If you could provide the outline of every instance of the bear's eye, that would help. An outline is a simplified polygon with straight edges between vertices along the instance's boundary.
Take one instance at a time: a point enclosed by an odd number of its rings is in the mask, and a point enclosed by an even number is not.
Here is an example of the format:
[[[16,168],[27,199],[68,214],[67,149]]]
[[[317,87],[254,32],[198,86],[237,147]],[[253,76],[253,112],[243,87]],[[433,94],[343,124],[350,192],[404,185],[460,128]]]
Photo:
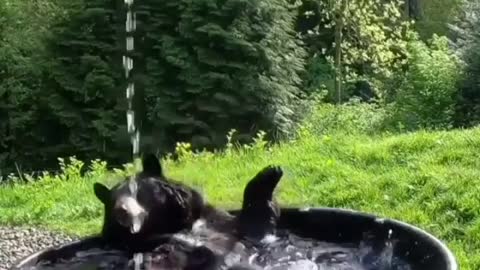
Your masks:
[[[128,218],[128,212],[125,208],[121,207],[119,207],[115,209],[115,215],[118,220],[122,222],[125,222]]]

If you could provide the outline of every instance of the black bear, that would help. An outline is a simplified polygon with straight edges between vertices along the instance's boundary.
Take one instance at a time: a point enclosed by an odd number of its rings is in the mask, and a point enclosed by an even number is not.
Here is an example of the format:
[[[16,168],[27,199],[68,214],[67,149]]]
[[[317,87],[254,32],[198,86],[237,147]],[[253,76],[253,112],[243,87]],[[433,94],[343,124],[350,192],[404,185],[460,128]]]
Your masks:
[[[260,238],[266,234],[274,232],[279,213],[278,208],[273,200],[273,192],[283,173],[279,167],[268,166],[258,173],[247,185],[244,191],[244,201],[240,214],[236,217],[205,202],[201,194],[192,188],[164,176],[159,160],[153,155],[145,155],[143,159],[143,171],[129,178],[110,189],[99,183],[94,183],[94,192],[97,197],[104,205],[105,210],[102,235],[107,244],[117,247],[131,249],[137,252],[148,251],[162,245],[173,246],[178,246],[175,254],[191,253],[192,254],[201,253],[205,256],[208,252],[202,247],[191,247],[176,240],[172,235],[181,231],[190,231],[195,221],[202,220],[208,229],[203,232],[217,232],[229,236],[230,240],[225,242],[233,245],[238,239],[237,237]],[[186,256],[190,261],[194,257]],[[221,249],[228,250],[226,245]],[[206,260],[210,265],[213,261]],[[216,252],[212,256],[220,255]]]
[[[195,190],[165,177],[157,158],[153,155],[146,155],[143,160],[143,171],[136,175],[131,177],[109,189],[101,183],[94,183],[95,196],[104,204],[104,221],[102,231],[102,236],[106,242],[114,246],[134,247],[135,242],[140,244],[153,235],[174,233],[184,229],[191,228],[192,224],[200,217],[204,204],[202,196]]]

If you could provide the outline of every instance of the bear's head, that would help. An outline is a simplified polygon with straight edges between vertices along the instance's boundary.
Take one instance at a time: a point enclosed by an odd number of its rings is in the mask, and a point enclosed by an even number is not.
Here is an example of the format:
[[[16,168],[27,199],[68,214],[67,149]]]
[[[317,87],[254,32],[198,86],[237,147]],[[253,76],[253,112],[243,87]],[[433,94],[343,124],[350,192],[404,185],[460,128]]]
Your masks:
[[[156,205],[160,204],[166,200],[165,194],[161,192],[155,192],[157,188],[154,184],[152,179],[159,180],[165,180],[162,171],[159,161],[155,156],[150,154],[145,156],[142,161],[143,171],[135,176],[126,179],[110,189],[104,185],[98,182],[94,184],[94,192],[96,196],[105,206],[105,218],[104,231],[108,227],[119,227],[129,231],[132,235],[140,232],[146,221],[151,210],[152,205]]]

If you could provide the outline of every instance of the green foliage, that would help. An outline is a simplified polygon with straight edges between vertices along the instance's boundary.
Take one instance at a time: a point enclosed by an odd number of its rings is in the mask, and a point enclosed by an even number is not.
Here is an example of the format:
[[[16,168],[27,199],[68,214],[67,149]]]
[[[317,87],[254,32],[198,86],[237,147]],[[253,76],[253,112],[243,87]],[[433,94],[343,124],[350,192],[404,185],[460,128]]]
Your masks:
[[[185,0],[183,1],[165,1],[161,3],[157,1],[141,1],[142,8],[148,16],[143,17],[146,36],[146,50],[145,68],[150,77],[146,83],[145,92],[150,107],[148,116],[153,128],[169,140],[166,145],[174,145],[176,141],[190,141],[193,148],[219,146],[225,143],[224,133],[233,128],[237,130],[237,140],[248,141],[261,128],[273,136],[291,133],[295,120],[295,112],[298,102],[300,79],[299,74],[303,69],[304,50],[294,38],[293,21],[294,17],[285,1],[275,0],[258,1],[254,0]]]
[[[457,102],[456,111],[456,126],[471,126],[480,124],[480,80],[478,75],[480,71],[480,33],[479,29],[480,25],[480,2],[472,0],[467,2],[464,7],[464,16],[460,20],[454,29],[456,34],[455,43],[457,51],[465,65],[465,75],[460,84],[460,91]]]
[[[48,133],[49,127],[45,125],[49,117],[43,117],[40,102],[43,87],[42,78],[43,68],[38,64],[43,61],[41,54],[45,52],[43,38],[48,33],[47,29],[52,24],[59,8],[53,3],[35,2],[19,0],[20,1],[1,1],[0,6],[0,134],[0,174],[16,171],[37,163],[47,166],[46,160],[49,156],[48,147],[42,152],[37,152],[39,146],[52,145]]]
[[[6,139],[0,140],[0,163],[4,163],[7,158],[8,152],[7,147],[7,141],[12,139],[8,133],[9,128],[7,112],[9,105],[6,101],[7,101],[7,92],[4,85],[0,83],[0,134]],[[10,18],[9,10],[5,2],[1,2],[0,5],[0,80],[5,81],[8,70],[7,69],[8,67],[5,62],[7,54],[5,53],[6,45],[6,40],[5,36],[7,35],[5,27],[5,21],[9,20]]]
[[[396,96],[393,108],[393,121],[402,127],[410,130],[420,128],[448,128],[452,125],[457,87],[457,83],[461,75],[461,68],[459,60],[453,52],[449,49],[447,38],[434,36],[428,45],[418,39],[414,35],[408,45],[409,54],[408,59],[409,65],[406,74],[400,78],[401,82]]]
[[[384,1],[373,1],[369,0],[355,1],[347,1],[344,8],[341,1],[318,0],[314,5],[310,0],[305,4],[300,19],[304,23],[311,18],[318,20],[314,25],[311,21],[303,32],[304,39],[309,42],[314,54],[321,54],[333,66],[335,51],[334,40],[330,38],[334,35],[336,23],[342,23],[341,62],[342,80],[351,85],[360,80],[369,82],[378,96],[383,99],[386,94],[384,85],[399,69],[405,65],[406,47],[406,34],[411,26],[402,18],[402,1],[398,0]],[[329,42],[325,43],[324,36],[330,36]],[[317,42],[315,38],[323,40]],[[309,8],[305,8],[308,3]]]
[[[233,146],[229,152],[191,152],[192,157],[177,162],[168,158],[163,161],[167,175],[203,190],[208,200],[219,207],[236,208],[240,206],[239,198],[247,181],[267,164],[280,164],[285,172],[276,195],[282,205],[294,207],[316,206],[341,207],[365,211],[385,217],[395,218],[423,228],[444,241],[452,250],[462,269],[471,270],[480,269],[480,196],[480,165],[478,157],[480,128],[470,130],[443,132],[418,132],[404,135],[370,136],[359,134],[331,133],[318,136],[314,134],[304,134],[293,142],[270,146],[244,148]],[[83,236],[100,231],[103,211],[93,192],[92,185],[97,180],[112,186],[127,172],[108,172],[103,165],[96,163],[84,177],[78,177],[78,162],[66,159],[65,169],[61,172],[61,176],[47,175],[37,178],[35,182],[26,184],[18,180],[0,186],[0,224],[8,224],[46,226],[51,229],[58,229]]]
[[[470,50],[474,49],[473,46],[475,46],[476,36],[478,32],[477,28],[479,23],[480,7],[480,2],[477,0],[463,0],[460,11],[456,16],[454,21],[448,24],[450,31],[448,37],[453,41],[452,44],[455,49],[459,55],[463,57],[466,62],[469,58],[468,54]]]
[[[316,94],[326,90],[329,95],[329,100],[334,101],[334,85],[335,75],[334,68],[331,63],[327,61],[323,55],[317,54],[315,56],[309,59],[306,71],[306,75],[304,83],[308,93],[311,94]]]
[[[72,2],[68,15],[60,20],[52,27],[51,36],[48,40],[48,60],[43,64],[48,71],[44,80],[45,88],[40,98],[46,112],[44,117],[49,117],[55,133],[49,136],[56,139],[58,153],[73,153],[81,159],[92,159],[99,157],[117,162],[116,157],[124,155],[129,150],[126,144],[120,144],[117,140],[119,134],[126,132],[124,110],[120,105],[124,97],[119,39],[122,33],[120,29],[123,24],[115,13],[115,6],[109,1],[86,0],[82,3]]]
[[[34,2],[21,0],[19,1],[1,1],[0,9],[6,16],[2,15],[0,49],[0,153],[1,174],[12,172],[51,169],[56,165],[56,157],[74,154],[83,159],[91,159],[99,157],[115,162],[128,150],[125,143],[123,146],[113,141],[117,136],[116,130],[124,131],[124,113],[117,103],[118,97],[123,98],[118,79],[121,75],[120,64],[120,56],[114,54],[114,23],[108,20],[108,8],[107,1],[52,1]]]
[[[319,135],[338,134],[365,134],[376,135],[381,134],[384,130],[383,126],[389,116],[385,109],[376,104],[362,103],[357,99],[353,99],[341,105],[335,105],[318,100],[314,104],[310,113],[306,120],[302,125],[300,129],[301,135],[305,132],[309,134]]]
[[[449,31],[448,24],[454,21],[461,8],[462,2],[465,2],[465,0],[415,0],[419,2],[418,4],[418,8],[421,14],[418,19],[415,23],[415,28],[418,32],[422,40],[427,40],[431,38],[435,34],[442,36],[447,35]]]

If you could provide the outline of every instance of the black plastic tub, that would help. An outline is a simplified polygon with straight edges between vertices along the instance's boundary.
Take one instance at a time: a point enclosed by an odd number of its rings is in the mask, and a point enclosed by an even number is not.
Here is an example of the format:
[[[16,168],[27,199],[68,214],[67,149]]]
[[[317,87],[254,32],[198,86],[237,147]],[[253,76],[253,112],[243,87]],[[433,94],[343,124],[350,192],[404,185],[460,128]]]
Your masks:
[[[365,234],[371,235],[369,241],[380,248],[384,245],[388,237],[392,238],[397,240],[394,251],[394,256],[406,261],[415,270],[458,270],[457,263],[451,251],[439,240],[430,234],[414,226],[396,220],[380,218],[372,215],[350,210],[331,208],[307,208],[303,209],[289,208],[283,208],[279,226],[301,236],[308,237],[324,241],[338,243],[358,243],[365,239]],[[71,257],[78,251],[98,247],[99,243],[99,237],[91,237],[61,246],[40,251],[17,262],[10,270],[34,266],[40,261]],[[237,210],[231,212],[235,214]]]

